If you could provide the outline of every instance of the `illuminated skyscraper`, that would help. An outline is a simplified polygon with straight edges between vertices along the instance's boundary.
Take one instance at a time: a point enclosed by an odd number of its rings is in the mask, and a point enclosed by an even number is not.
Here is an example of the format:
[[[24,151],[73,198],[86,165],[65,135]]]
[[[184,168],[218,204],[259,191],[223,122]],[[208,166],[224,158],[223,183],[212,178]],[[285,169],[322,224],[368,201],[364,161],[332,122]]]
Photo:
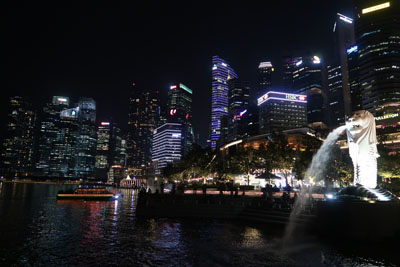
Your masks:
[[[185,85],[181,83],[170,86],[168,93],[168,106],[167,121],[171,123],[178,123],[182,124],[182,155],[186,155],[191,148],[194,141],[194,136],[192,122],[192,97],[193,93],[191,89]]]
[[[275,131],[280,131],[304,127],[307,127],[307,96],[303,95],[293,94],[281,92],[270,91],[257,99],[257,104],[259,108],[259,113],[260,117],[259,121],[260,133],[271,133]]]
[[[400,122],[399,116],[400,110],[400,1],[372,0],[364,0],[362,1],[356,1],[355,13],[355,30],[359,72],[360,95],[362,108],[371,112],[377,119],[377,126],[383,129],[388,128],[384,131],[398,131]]]
[[[70,101],[68,97],[58,96],[53,96],[51,102],[46,103],[40,116],[40,129],[38,139],[38,150],[36,167],[37,171],[37,175],[51,177],[61,177],[78,178],[76,175],[76,157],[75,159],[79,127],[78,120],[78,108],[70,108]]]
[[[178,123],[166,123],[154,130],[152,149],[152,158],[155,169],[155,174],[159,174],[163,171],[161,170],[166,167],[168,163],[173,162],[179,161],[182,156],[182,124]]]
[[[70,109],[70,101],[68,97],[54,96],[51,103],[46,103],[41,114],[39,135],[38,140],[38,153],[36,167],[37,175],[52,177],[81,179],[94,178],[95,157],[96,147],[96,129],[95,125],[96,113],[96,102],[90,98],[80,98],[76,106]]]
[[[293,92],[293,72],[296,66],[296,63],[301,61],[303,59],[300,57],[295,57],[285,56],[283,59],[283,64],[282,83],[285,92]]]
[[[96,171],[96,177],[101,179],[106,180],[108,172],[111,166],[116,165],[120,166],[124,166],[124,162],[123,151],[123,140],[121,134],[121,130],[117,127],[116,127],[115,123],[102,121],[98,127],[97,134],[96,159],[95,167]]]
[[[268,91],[271,90],[272,84],[272,76],[275,70],[271,62],[267,61],[268,62],[262,62],[259,64],[257,76],[257,85],[256,98],[260,97],[262,95]]]
[[[242,138],[246,133],[248,113],[250,98],[250,82],[237,79],[232,79],[228,81],[229,88],[228,99],[228,111],[227,124],[228,128],[227,135],[227,141],[231,141]]]
[[[82,178],[94,178],[95,162],[97,135],[96,133],[97,129],[95,124],[96,118],[96,102],[91,98],[86,98],[80,97],[77,105],[78,113],[78,117],[79,129],[77,138],[76,155],[76,176]]]
[[[358,52],[358,47],[357,45],[353,45],[347,49],[348,65],[349,79],[349,83],[351,99],[351,110],[353,111],[362,110],[361,93],[361,91],[359,79],[360,79],[359,75]]]
[[[2,175],[6,175],[8,177],[12,177],[16,176],[19,177],[31,174],[33,163],[34,128],[36,116],[36,112],[33,111],[32,105],[26,98],[19,96],[10,97],[10,109],[8,115],[8,121],[6,127],[5,137],[2,141],[0,160],[0,171]]]
[[[333,126],[343,125],[345,121],[345,116],[351,114],[351,101],[350,90],[349,73],[347,53],[347,48],[354,44],[354,26],[353,19],[344,15],[337,13],[336,20],[333,27],[334,37],[334,49],[333,58],[330,65],[327,67],[328,71],[328,89],[327,93],[329,101],[330,121],[329,123]]]
[[[303,56],[296,62],[292,73],[293,77],[293,91],[298,94],[302,94],[307,95],[307,119],[309,127],[314,128],[322,128],[326,127],[327,118],[326,115],[326,102],[327,102],[323,79],[324,71],[321,59],[317,56]]]
[[[236,74],[232,68],[222,59],[217,56],[213,56],[212,61],[212,92],[211,96],[212,100],[211,105],[211,131],[210,135],[211,143],[211,147],[214,151],[216,148],[216,143],[220,136],[221,126],[221,117],[228,114],[228,80],[238,78]]]
[[[155,91],[139,88],[135,85],[129,100],[128,128],[127,141],[127,167],[134,167],[141,168],[150,166],[151,164],[152,152],[151,154],[153,132],[157,125],[157,121],[160,115],[159,100],[159,96],[157,91]]]

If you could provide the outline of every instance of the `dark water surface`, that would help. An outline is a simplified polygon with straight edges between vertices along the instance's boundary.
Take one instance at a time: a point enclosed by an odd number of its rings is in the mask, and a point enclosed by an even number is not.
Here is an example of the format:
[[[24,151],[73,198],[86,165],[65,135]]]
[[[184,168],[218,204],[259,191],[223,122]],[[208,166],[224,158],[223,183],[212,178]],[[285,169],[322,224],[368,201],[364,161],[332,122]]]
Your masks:
[[[135,217],[135,190],[120,190],[125,196],[118,201],[55,200],[57,191],[75,187],[66,185],[0,183],[0,266],[7,266],[391,266],[399,263],[400,254],[399,247],[386,248],[370,246],[366,244],[359,245],[345,244],[338,245],[327,244],[310,237],[298,241],[283,250],[280,244],[284,229],[271,226],[213,220],[139,219]]]

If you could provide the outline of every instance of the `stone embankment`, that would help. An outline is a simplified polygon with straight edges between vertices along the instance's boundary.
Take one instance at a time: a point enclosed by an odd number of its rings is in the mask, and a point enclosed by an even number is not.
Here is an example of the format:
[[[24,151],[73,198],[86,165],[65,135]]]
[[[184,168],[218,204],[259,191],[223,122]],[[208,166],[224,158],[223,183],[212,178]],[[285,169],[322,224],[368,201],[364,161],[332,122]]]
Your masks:
[[[294,200],[284,201],[280,198],[267,199],[262,197],[236,195],[186,194],[182,195],[162,194],[144,194],[139,195],[136,211],[136,215],[140,217],[165,218],[206,218],[227,219],[242,220],[254,222],[271,223],[285,225],[288,223]],[[308,212],[296,216],[295,223],[302,225],[307,225],[314,220],[315,216],[312,213],[311,207],[308,207]]]

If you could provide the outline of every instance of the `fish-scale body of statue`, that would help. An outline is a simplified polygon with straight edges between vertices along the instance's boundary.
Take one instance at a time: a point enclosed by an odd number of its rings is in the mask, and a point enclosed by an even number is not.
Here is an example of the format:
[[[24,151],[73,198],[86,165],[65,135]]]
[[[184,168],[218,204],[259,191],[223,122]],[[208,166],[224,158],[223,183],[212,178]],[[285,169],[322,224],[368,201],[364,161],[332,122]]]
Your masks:
[[[352,159],[354,167],[354,184],[360,184],[370,188],[375,188],[377,184],[377,157],[379,157],[377,150],[376,125],[373,116],[369,111],[361,110],[353,113],[351,117],[347,119],[346,124],[347,130],[346,130],[350,156]]]

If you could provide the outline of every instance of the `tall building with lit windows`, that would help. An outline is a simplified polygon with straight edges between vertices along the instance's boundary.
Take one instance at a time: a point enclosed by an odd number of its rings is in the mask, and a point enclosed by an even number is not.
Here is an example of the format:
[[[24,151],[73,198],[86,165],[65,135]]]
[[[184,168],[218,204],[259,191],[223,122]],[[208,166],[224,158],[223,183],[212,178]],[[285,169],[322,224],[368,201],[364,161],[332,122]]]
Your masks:
[[[343,86],[342,65],[328,65],[327,68],[328,77],[327,75],[328,85],[328,94],[329,108],[328,106],[329,112],[329,124],[334,127],[345,124],[345,105],[343,92],[344,90]],[[347,115],[350,114],[350,106],[348,111]],[[348,104],[350,104],[350,100],[349,98]]]
[[[134,85],[129,101],[128,127],[127,138],[127,167],[143,168],[150,167],[152,160],[152,155],[151,151],[152,147],[152,141],[154,129],[156,128],[158,119],[160,115],[160,103],[158,91],[145,89]]]
[[[336,127],[345,123],[345,116],[351,114],[351,94],[349,76],[349,71],[347,49],[355,43],[354,34],[354,22],[352,18],[339,13],[337,13],[335,22],[333,27],[334,45],[333,57],[330,61],[330,63],[327,67],[328,76],[327,78],[328,82],[327,95],[329,104],[328,108],[330,116],[328,122],[331,126]]]
[[[69,97],[59,96],[53,96],[50,102],[47,102],[44,106],[42,111],[40,114],[40,126],[38,134],[38,142],[36,168],[37,176],[54,177],[67,177],[72,178],[76,177],[75,172],[76,163],[75,159],[79,125],[78,122],[78,109],[74,108],[70,108],[70,101]]]
[[[178,123],[182,124],[182,154],[185,155],[189,152],[194,142],[194,135],[192,123],[192,103],[193,91],[188,87],[182,83],[180,83],[170,86],[168,93],[168,100],[167,121],[173,123]]]
[[[256,96],[257,98],[261,96],[271,89],[272,85],[272,76],[275,70],[271,62],[267,61],[268,62],[260,62],[259,67],[258,65],[257,80],[257,87]]]
[[[355,30],[357,50],[361,105],[363,109],[367,110],[373,113],[377,119],[377,126],[388,131],[398,132],[400,124],[400,20],[400,1],[372,0],[364,0],[362,1],[356,1],[355,10]]]
[[[95,122],[96,118],[96,102],[90,98],[80,98],[74,107],[71,107],[69,97],[53,96],[52,102],[46,103],[41,114],[38,142],[38,149],[36,167],[37,175],[51,177],[80,179],[94,178],[95,163],[96,143],[97,139]]]
[[[260,134],[270,133],[274,132],[305,127],[307,126],[307,95],[292,94],[283,92],[270,91],[258,98],[257,103],[259,110],[259,130]]]
[[[34,130],[36,118],[36,113],[33,109],[31,102],[25,97],[19,96],[15,96],[10,98],[7,124],[5,128],[5,135],[1,143],[0,158],[0,174],[9,177],[18,177],[30,175],[33,169],[34,160],[33,156],[34,146]]]
[[[85,97],[79,97],[77,105],[78,123],[79,127],[78,130],[75,160],[76,160],[75,173],[76,177],[85,178],[94,178],[96,149],[97,137],[96,133],[97,129],[95,122],[96,122],[96,103],[94,99]]]
[[[96,178],[106,180],[108,171],[112,166],[116,166],[123,167],[125,159],[124,154],[124,140],[122,137],[120,128],[118,128],[114,122],[104,121],[100,123],[97,129],[96,161],[95,165],[96,173]]]
[[[307,95],[307,116],[308,126],[311,128],[325,128],[328,120],[327,115],[327,102],[326,90],[324,82],[324,74],[325,74],[322,60],[319,56],[313,55],[315,56],[308,56],[298,57],[296,63],[294,63],[292,75],[292,89],[294,93]]]
[[[228,95],[228,105],[227,128],[227,136],[223,138],[229,142],[243,137],[247,134],[248,113],[250,101],[250,82],[242,80],[236,78],[228,81],[229,90]]]
[[[152,159],[154,168],[156,174],[161,174],[163,169],[167,166],[168,163],[176,162],[180,160],[182,156],[182,123],[165,123],[165,124],[155,129],[153,133],[152,154]]]
[[[226,62],[226,61],[217,56],[213,56],[212,61],[212,91],[211,96],[212,100],[211,105],[211,121],[210,134],[211,146],[212,150],[216,150],[217,140],[219,139],[221,131],[221,117],[227,115],[228,115],[228,80],[233,79],[238,77],[232,68]]]

